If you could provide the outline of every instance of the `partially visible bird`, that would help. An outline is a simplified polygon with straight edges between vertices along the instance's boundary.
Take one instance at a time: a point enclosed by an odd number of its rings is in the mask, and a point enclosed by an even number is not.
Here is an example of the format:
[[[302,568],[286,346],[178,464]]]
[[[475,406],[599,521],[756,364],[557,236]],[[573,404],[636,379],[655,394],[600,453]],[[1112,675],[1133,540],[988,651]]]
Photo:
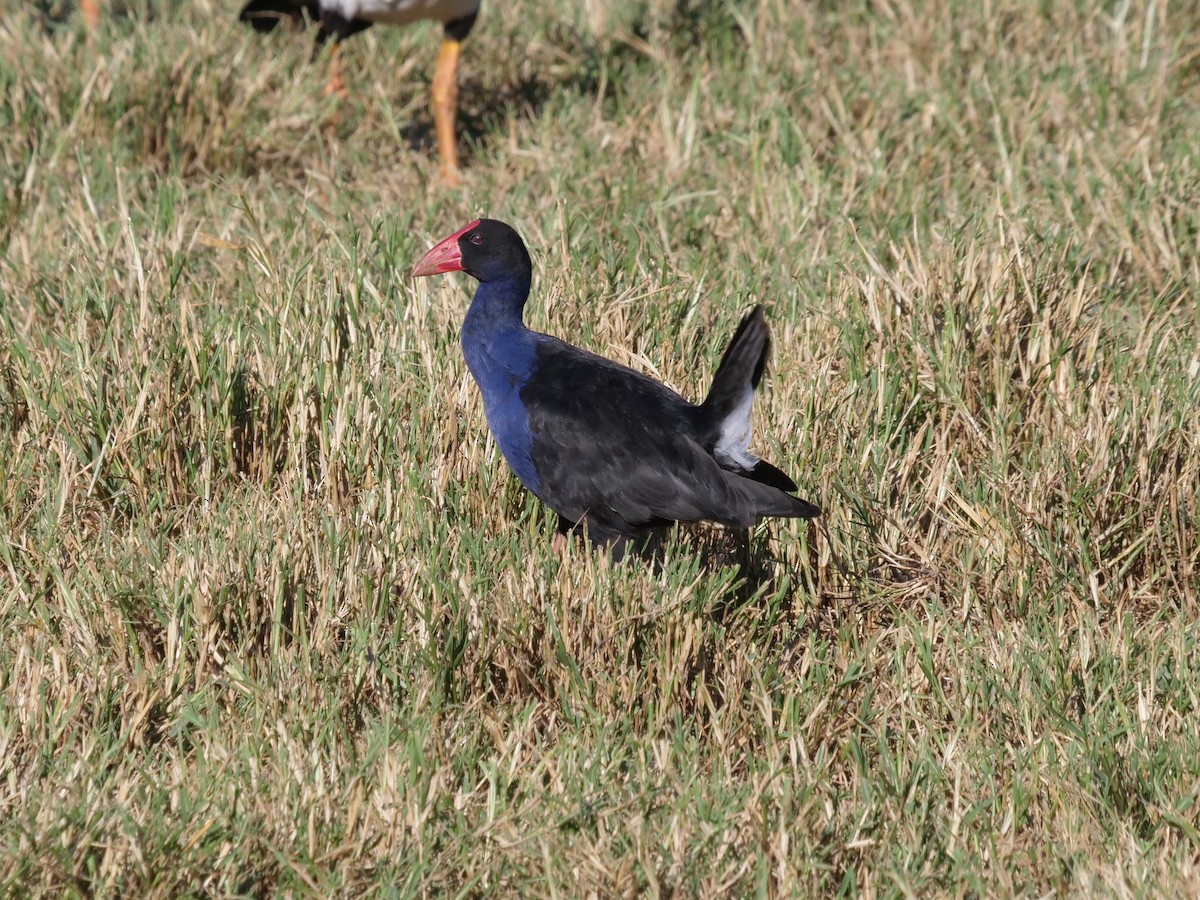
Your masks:
[[[243,8],[239,18],[261,32],[272,31],[282,20],[301,25],[308,21],[318,21],[317,48],[332,38],[330,79],[324,93],[345,96],[348,92],[342,76],[338,53],[342,40],[375,24],[406,24],[425,19],[443,22],[443,38],[431,90],[432,106],[439,152],[441,177],[448,185],[461,183],[455,132],[457,97],[457,70],[461,46],[475,23],[481,0],[251,0]]]
[[[523,484],[558,514],[557,545],[571,532],[582,532],[595,543],[619,545],[642,530],[675,522],[713,521],[743,529],[766,517],[814,518],[820,508],[792,495],[798,488],[784,472],[750,453],[752,400],[768,359],[769,331],[760,305],[745,316],[726,350],[704,403],[695,406],[662,384],[631,369],[524,326],[521,313],[531,289],[532,264],[523,241],[508,224],[484,218],[470,223],[435,245],[413,268],[414,277],[463,270],[480,281],[462,326],[461,343],[468,368],[481,389],[488,426],[508,464]]]

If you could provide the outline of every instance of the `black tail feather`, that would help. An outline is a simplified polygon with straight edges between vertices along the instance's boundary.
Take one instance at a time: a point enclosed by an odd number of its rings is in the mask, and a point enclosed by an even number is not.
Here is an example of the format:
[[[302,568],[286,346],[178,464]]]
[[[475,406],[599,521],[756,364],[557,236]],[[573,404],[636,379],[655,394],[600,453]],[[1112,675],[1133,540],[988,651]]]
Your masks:
[[[714,434],[721,434],[729,425],[728,418],[735,416],[748,416],[752,393],[758,386],[765,371],[770,349],[769,329],[761,306],[756,306],[743,319],[725,351],[702,409]],[[741,478],[793,495],[799,488],[788,475],[770,463],[747,454],[754,464],[725,465]],[[819,507],[791,496],[776,496],[777,509],[768,502],[762,515],[777,515],[810,518],[820,515]]]
[[[754,481],[791,493],[798,491],[798,487],[792,479],[780,469],[764,460],[759,460],[751,471],[740,473],[745,477]]]
[[[821,512],[819,507],[805,500],[784,492],[757,480],[753,480],[731,473],[725,473],[728,479],[737,479],[739,492],[750,499],[751,508],[755,519],[770,517],[780,517],[810,519],[820,516]]]
[[[728,346],[714,377],[712,385],[703,406],[709,415],[709,422],[719,422],[725,419],[743,399],[747,383],[754,389],[758,386],[764,372],[770,348],[769,331],[761,305],[751,310],[743,319]]]

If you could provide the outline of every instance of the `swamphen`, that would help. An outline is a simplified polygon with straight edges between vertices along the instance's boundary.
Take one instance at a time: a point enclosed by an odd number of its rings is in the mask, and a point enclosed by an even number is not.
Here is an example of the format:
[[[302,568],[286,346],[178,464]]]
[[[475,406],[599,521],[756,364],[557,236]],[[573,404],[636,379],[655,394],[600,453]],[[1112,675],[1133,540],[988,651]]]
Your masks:
[[[341,76],[338,55],[340,41],[377,23],[406,24],[424,19],[440,21],[444,26],[444,36],[431,89],[432,102],[443,182],[457,185],[461,180],[455,136],[455,121],[457,98],[457,69],[461,44],[474,26],[481,0],[250,0],[241,11],[240,20],[249,23],[259,32],[271,31],[284,19],[301,25],[306,18],[320,23],[316,41],[318,47],[331,38],[335,40],[331,53],[331,75],[325,93],[345,95],[347,91]]]
[[[522,311],[530,291],[532,266],[526,247],[514,229],[501,221],[481,219],[467,225],[434,246],[413,268],[414,277],[463,270],[480,281],[464,322],[460,339],[468,368],[481,389],[488,425],[508,464],[523,484],[557,513],[559,535],[581,530],[595,543],[620,545],[641,530],[674,522],[714,521],[742,529],[765,517],[813,518],[821,513],[817,506],[791,495],[798,488],[784,472],[750,453],[752,395],[763,374],[769,350],[769,331],[760,305],[745,316],[723,357],[706,401],[696,406],[649,377],[547,335],[531,331],[522,322]]]

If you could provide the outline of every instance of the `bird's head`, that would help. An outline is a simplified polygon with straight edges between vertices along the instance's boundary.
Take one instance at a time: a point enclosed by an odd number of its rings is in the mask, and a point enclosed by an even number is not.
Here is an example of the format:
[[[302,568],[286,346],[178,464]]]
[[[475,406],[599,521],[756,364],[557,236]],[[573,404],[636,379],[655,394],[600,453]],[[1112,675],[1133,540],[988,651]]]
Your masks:
[[[512,227],[498,220],[482,219],[472,222],[439,242],[422,257],[412,270],[413,277],[464,270],[481,282],[497,281],[528,275],[531,271],[531,261],[523,241]]]

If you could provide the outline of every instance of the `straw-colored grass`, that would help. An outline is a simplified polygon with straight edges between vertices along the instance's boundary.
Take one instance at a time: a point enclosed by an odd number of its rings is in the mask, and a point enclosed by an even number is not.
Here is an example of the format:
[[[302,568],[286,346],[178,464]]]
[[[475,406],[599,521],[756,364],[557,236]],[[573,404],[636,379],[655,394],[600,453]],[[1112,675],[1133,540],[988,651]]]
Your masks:
[[[236,27],[233,4],[113,2],[92,41],[69,4],[17,5],[0,22],[0,894],[161,895],[396,893],[407,895],[1191,894],[1200,889],[1200,6],[1156,1],[1026,3],[1022,0],[560,4],[488,0],[464,52],[461,98],[467,186],[439,188],[427,101],[437,28],[373,29],[345,45],[348,103],[320,97],[324,71],[301,34],[267,40]],[[526,236],[537,268],[528,321],[700,396],[741,313],[762,301],[775,331],[773,366],[757,405],[758,447],[827,511],[817,523],[769,523],[744,536],[701,527],[672,532],[656,555],[615,565],[574,545],[563,558],[551,550],[552,515],[516,483],[489,438],[456,338],[472,285],[464,275],[413,283],[405,272],[429,243],[483,213],[510,221]]]

